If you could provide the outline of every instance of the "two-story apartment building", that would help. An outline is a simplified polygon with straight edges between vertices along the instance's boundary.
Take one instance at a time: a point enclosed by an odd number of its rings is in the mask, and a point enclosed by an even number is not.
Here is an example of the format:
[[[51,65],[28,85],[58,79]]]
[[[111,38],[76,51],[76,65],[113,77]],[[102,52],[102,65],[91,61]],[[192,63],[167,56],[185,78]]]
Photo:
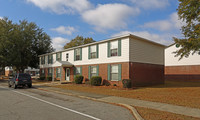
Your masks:
[[[181,48],[181,46],[177,44],[173,44],[169,46],[165,49],[165,80],[176,81],[185,81],[189,82],[200,81],[200,54],[197,53],[193,54],[189,54],[191,55],[187,58],[185,57],[180,60],[179,61],[179,57],[175,57],[175,56],[174,52]]]
[[[74,76],[80,74],[84,76],[84,81],[88,80],[93,76],[101,76],[104,82],[108,82],[112,84],[122,85],[122,79],[132,79],[132,86],[143,86],[156,84],[160,84],[164,83],[164,52],[165,46],[148,40],[134,35],[129,34],[127,35],[121,36],[113,38],[91,43],[71,48],[56,52],[49,53],[45,54],[39,56],[40,62],[40,75],[46,76],[51,75],[53,78],[53,80],[60,80],[61,82],[68,81],[74,81]]]

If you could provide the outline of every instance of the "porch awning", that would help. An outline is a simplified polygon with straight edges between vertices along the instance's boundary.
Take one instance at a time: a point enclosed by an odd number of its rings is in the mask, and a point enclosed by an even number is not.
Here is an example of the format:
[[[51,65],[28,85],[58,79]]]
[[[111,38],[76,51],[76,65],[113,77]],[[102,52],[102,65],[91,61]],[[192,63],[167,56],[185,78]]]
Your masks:
[[[54,67],[61,67],[59,66],[66,67],[72,67],[74,65],[67,61],[57,61],[51,66]]]

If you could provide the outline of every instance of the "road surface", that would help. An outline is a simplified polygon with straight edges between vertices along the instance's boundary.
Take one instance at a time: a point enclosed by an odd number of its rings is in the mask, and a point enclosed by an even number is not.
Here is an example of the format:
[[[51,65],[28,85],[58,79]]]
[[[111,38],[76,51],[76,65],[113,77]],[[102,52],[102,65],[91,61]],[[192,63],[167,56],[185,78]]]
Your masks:
[[[17,89],[9,88],[6,85],[8,84],[0,82],[0,120],[133,120],[133,117],[130,112],[126,109],[125,108],[109,104],[98,102],[93,101],[65,95],[63,95],[51,92],[43,91],[39,90],[35,88],[21,88]]]

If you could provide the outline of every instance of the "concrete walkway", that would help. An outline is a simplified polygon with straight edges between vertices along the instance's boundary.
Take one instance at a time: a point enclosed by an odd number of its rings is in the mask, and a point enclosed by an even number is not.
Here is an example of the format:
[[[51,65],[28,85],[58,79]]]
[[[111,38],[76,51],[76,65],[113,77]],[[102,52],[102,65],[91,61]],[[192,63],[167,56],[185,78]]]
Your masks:
[[[75,91],[62,89],[59,88],[49,87],[42,88],[51,90],[56,91],[67,93],[79,96],[84,96],[88,98],[96,99],[102,101],[121,104],[126,104],[128,105],[142,107],[149,108],[161,111],[171,112],[172,113],[184,115],[189,116],[200,118],[200,109],[196,108],[193,108],[181,106],[169,104],[156,102],[153,102],[142,100],[128,98],[118,97],[114,96],[102,95],[90,93],[82,92]],[[43,87],[41,86],[37,86],[37,88]]]

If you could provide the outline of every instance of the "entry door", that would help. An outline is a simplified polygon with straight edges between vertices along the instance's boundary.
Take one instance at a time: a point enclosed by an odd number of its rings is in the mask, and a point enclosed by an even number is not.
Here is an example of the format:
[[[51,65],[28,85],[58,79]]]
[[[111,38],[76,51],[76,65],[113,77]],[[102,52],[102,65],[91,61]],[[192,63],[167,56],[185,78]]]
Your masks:
[[[66,68],[66,73],[65,71],[66,75],[65,76],[67,77],[65,77],[66,81],[70,81],[70,68]]]

